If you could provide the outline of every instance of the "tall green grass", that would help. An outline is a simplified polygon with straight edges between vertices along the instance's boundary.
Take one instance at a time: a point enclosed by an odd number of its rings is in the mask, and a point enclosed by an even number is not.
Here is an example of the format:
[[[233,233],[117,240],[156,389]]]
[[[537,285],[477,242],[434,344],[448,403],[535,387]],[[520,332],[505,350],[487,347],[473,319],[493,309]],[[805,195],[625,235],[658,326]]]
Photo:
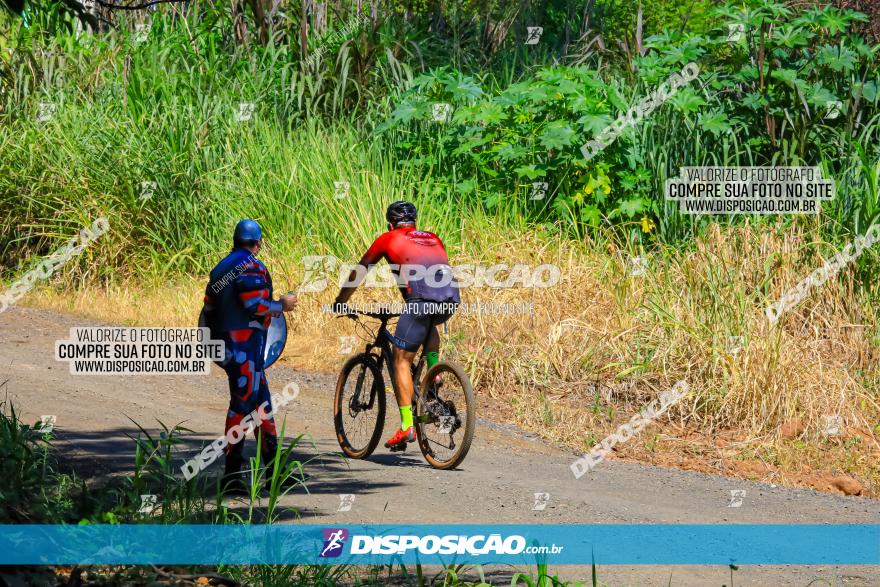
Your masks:
[[[416,40],[438,50],[421,30],[409,28],[394,50],[363,55],[357,38],[341,44],[326,61],[305,66],[295,43],[280,42],[249,50],[233,44],[226,32],[231,16],[219,8],[184,23],[164,13],[154,14],[148,40],[138,43],[130,33],[131,17],[122,17],[118,33],[76,36],[71,21],[43,6],[28,30],[0,15],[0,29],[11,33],[1,67],[10,81],[0,88],[0,207],[5,221],[0,228],[0,274],[7,278],[20,273],[33,258],[45,254],[99,215],[110,219],[111,233],[92,246],[65,274],[106,281],[118,277],[206,271],[227,246],[233,224],[250,216],[263,223],[272,256],[293,259],[305,254],[332,254],[353,260],[383,227],[381,212],[392,199],[411,198],[421,205],[423,225],[440,233],[449,245],[477,251],[544,220],[551,222],[548,232],[583,241],[590,231],[572,206],[538,207],[521,191],[532,186],[525,179],[507,193],[481,191],[479,175],[496,173],[503,164],[497,161],[474,173],[457,170],[445,147],[448,137],[436,129],[400,128],[377,135],[370,131],[389,116],[402,89],[411,83],[421,58]],[[758,123],[718,135],[705,129],[700,116],[666,106],[621,138],[628,167],[650,171],[651,181],[636,194],[650,201],[662,241],[680,243],[719,218],[694,219],[679,214],[661,198],[665,178],[678,174],[678,165],[768,165],[766,143]],[[841,193],[827,209],[822,226],[831,242],[840,242],[863,230],[880,215],[880,170],[875,161],[878,116],[861,122],[853,136],[818,122],[804,135],[828,173],[834,171]],[[512,61],[474,76],[486,92],[495,93],[532,74]],[[644,95],[653,87],[613,62],[603,70],[630,101]],[[634,250],[655,239],[639,230],[638,216],[613,226]],[[803,159],[804,139],[781,144],[771,164],[814,164]],[[402,165],[398,154],[423,140],[428,142],[423,165]],[[651,42],[658,52],[639,58],[640,68],[678,42],[669,36]],[[699,90],[706,103],[714,103],[718,80],[710,72]],[[348,198],[334,199],[335,181],[351,184]],[[376,34],[386,45],[395,30],[389,19]],[[252,120],[236,119],[241,103],[255,105]],[[476,179],[476,191],[463,196],[455,184]],[[41,103],[56,108],[50,120],[39,121]],[[150,200],[141,200],[142,185],[157,185]],[[572,185],[573,168],[560,170]],[[571,200],[576,194],[564,193],[555,202]],[[598,65],[615,55],[595,55]],[[789,105],[797,121],[799,103]]]
[[[490,212],[467,204],[456,194],[437,195],[423,179],[399,172],[383,143],[366,141],[361,133],[344,124],[328,127],[313,121],[291,132],[257,112],[251,121],[236,122],[237,103],[205,111],[203,124],[191,118],[188,109],[166,111],[164,119],[139,124],[119,118],[114,108],[89,108],[81,104],[62,103],[45,126],[24,118],[0,128],[4,172],[0,177],[0,206],[10,215],[0,239],[3,264],[14,271],[23,269],[17,263],[48,252],[98,216],[107,216],[112,230],[88,249],[79,262],[102,278],[118,275],[140,276],[169,272],[205,272],[229,245],[232,228],[239,219],[251,217],[261,223],[273,258],[297,258],[306,254],[331,254],[355,260],[384,227],[384,209],[393,199],[413,199],[421,209],[420,222],[441,234],[452,248],[463,244],[463,231],[479,231],[484,227],[517,226],[518,216],[503,208]],[[348,197],[337,199],[335,182],[349,182]],[[141,199],[143,182],[155,182],[150,199]]]
[[[16,26],[12,63],[19,65],[10,85],[0,92],[0,207],[5,221],[0,228],[0,273],[7,278],[22,272],[34,258],[47,254],[98,216],[107,216],[112,229],[66,269],[65,274],[82,279],[103,280],[208,270],[228,246],[235,221],[251,216],[263,225],[270,256],[293,259],[305,254],[333,254],[353,260],[384,227],[383,212],[389,202],[402,198],[414,199],[421,209],[421,223],[439,232],[452,247],[465,243],[464,233],[493,225],[525,225],[508,205],[489,212],[480,206],[466,206],[456,194],[441,191],[429,179],[401,171],[389,145],[368,132],[389,104],[370,96],[381,88],[374,78],[385,79],[384,100],[393,95],[393,88],[412,78],[410,67],[390,57],[373,65],[368,92],[353,86],[366,84],[345,73],[353,66],[341,63],[328,75],[302,70],[292,47],[274,46],[247,54],[225,45],[216,23],[204,19],[193,32],[156,15],[148,42],[137,44],[126,34],[78,37],[57,23],[38,23],[28,30]],[[241,103],[255,105],[251,120],[238,120]],[[349,182],[349,197],[337,200],[335,182]],[[370,99],[375,107],[347,110],[351,105]],[[45,104],[55,109],[47,120],[39,120]],[[354,46],[344,46],[339,56],[343,63]],[[54,30],[54,35],[37,34],[37,30]],[[142,199],[145,186],[153,195]]]

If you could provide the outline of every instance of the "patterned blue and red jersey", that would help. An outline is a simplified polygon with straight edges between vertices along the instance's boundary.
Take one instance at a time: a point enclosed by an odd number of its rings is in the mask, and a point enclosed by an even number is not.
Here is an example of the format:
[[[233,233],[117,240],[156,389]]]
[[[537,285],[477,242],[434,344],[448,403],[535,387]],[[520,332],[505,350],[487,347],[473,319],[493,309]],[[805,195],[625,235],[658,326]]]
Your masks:
[[[205,292],[204,303],[210,315],[209,323],[213,331],[224,332],[246,328],[266,329],[273,315],[281,314],[281,302],[272,300],[273,291],[271,278],[264,264],[245,248],[235,248],[211,270],[209,282]]]

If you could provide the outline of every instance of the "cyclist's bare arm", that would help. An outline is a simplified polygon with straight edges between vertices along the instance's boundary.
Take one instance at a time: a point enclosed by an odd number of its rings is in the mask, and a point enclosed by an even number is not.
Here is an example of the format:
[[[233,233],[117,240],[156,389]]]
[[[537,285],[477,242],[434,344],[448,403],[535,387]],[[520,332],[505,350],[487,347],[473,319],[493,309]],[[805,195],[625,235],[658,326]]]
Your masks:
[[[337,304],[345,304],[351,297],[361,282],[370,266],[378,262],[384,255],[384,249],[387,238],[387,232],[375,240],[356,266],[352,270],[349,274],[346,285],[342,287],[334,302]]]
[[[362,271],[359,266],[354,268],[349,275],[346,283],[352,285],[346,285],[341,288],[340,291],[335,300],[335,304],[345,304],[352,296],[360,284],[357,280],[358,276],[364,274],[359,272]]]

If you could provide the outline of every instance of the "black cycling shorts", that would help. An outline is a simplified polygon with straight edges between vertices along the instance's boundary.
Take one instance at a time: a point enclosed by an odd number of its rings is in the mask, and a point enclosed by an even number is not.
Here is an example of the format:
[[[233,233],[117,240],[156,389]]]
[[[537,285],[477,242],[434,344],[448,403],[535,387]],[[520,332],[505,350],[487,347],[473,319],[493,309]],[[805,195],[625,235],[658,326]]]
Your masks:
[[[446,322],[455,312],[458,303],[452,302],[439,302],[420,300],[413,300],[406,303],[397,324],[394,335],[389,338],[393,345],[407,351],[416,352],[426,340],[431,327],[435,327]]]

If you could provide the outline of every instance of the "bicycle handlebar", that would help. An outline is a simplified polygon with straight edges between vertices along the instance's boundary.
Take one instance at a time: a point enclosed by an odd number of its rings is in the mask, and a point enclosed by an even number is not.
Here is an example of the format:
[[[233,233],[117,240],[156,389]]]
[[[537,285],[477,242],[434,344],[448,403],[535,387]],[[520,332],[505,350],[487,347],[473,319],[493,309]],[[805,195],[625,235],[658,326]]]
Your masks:
[[[361,315],[373,318],[378,319],[384,322],[394,317],[399,317],[401,313],[380,312],[376,313],[370,312],[366,312],[352,309],[348,309],[348,311],[346,312],[337,313],[339,317],[347,317],[356,320],[358,315]]]

